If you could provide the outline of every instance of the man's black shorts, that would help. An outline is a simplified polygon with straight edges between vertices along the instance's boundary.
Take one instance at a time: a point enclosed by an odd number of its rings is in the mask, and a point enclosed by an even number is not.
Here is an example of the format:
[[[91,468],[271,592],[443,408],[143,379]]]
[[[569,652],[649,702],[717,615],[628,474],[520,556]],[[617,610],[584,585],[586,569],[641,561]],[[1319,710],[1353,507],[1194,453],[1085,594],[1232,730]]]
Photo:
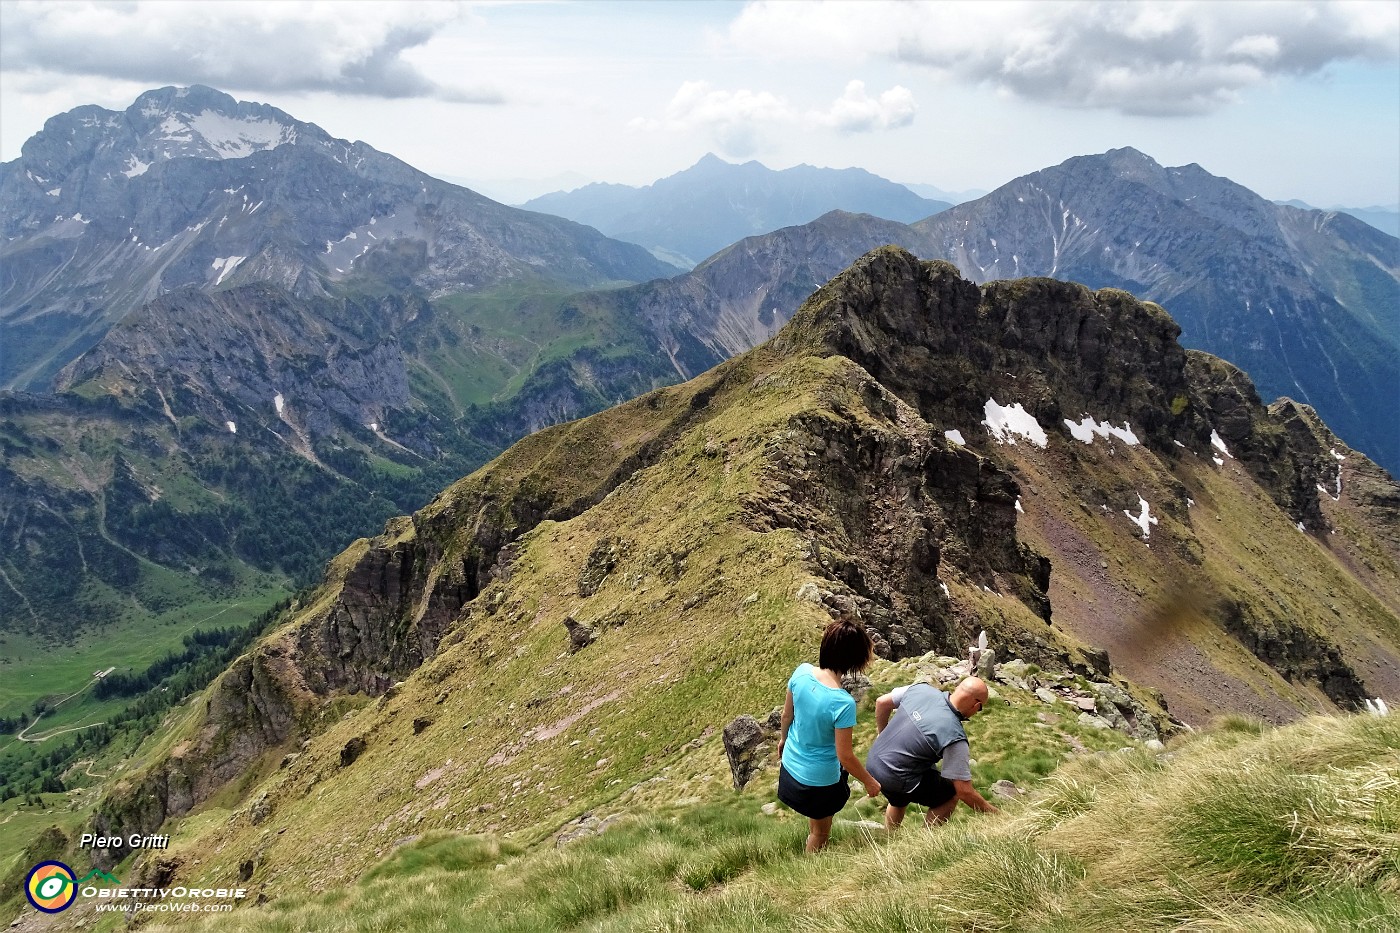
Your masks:
[[[780,764],[778,787],[778,799],[801,815],[818,820],[832,816],[844,807],[851,794],[847,781],[847,774],[843,768],[839,781],[831,785],[813,787],[798,781]]]
[[[924,773],[914,788],[902,793],[888,787],[882,788],[882,794],[894,807],[905,808],[912,802],[931,808],[939,807],[956,796],[956,789],[951,781],[943,777],[936,767]]]

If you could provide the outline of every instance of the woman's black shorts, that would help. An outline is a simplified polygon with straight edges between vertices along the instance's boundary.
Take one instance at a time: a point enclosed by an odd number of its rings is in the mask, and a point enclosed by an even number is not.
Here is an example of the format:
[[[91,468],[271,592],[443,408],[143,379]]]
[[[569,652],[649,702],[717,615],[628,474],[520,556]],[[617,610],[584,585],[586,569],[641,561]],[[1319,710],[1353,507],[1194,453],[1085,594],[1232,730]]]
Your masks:
[[[801,815],[818,820],[833,816],[844,807],[850,796],[850,789],[847,783],[847,773],[843,768],[838,782],[825,786],[809,786],[793,778],[785,767],[780,766],[778,789],[779,800]]]

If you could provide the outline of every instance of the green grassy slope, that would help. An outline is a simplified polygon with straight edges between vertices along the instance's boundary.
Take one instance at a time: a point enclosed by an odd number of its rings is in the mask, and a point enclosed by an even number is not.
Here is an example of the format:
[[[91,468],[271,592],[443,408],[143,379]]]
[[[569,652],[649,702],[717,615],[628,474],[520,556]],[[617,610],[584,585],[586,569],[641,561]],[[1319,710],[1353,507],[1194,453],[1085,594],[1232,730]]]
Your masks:
[[[948,826],[929,832],[913,819],[894,837],[854,822],[880,818],[872,802],[854,803],[838,817],[832,846],[814,859],[800,853],[806,822],[783,809],[770,817],[760,807],[775,797],[771,779],[720,801],[699,805],[661,805],[631,815],[594,839],[529,849],[495,836],[435,833],[416,838],[348,887],[204,922],[213,931],[511,931],[800,931],[817,927],[873,931],[1276,930],[1386,930],[1400,924],[1400,719],[1333,715],[1274,729],[1244,720],[1226,720],[1212,730],[1173,741],[1164,754],[1131,749],[1082,754],[990,818],[962,811]],[[1024,726],[1000,736],[1001,747],[1032,741],[1036,730]],[[988,748],[986,729],[973,731],[974,749]],[[985,714],[990,725],[1011,714],[994,709]],[[997,773],[983,764],[978,782]]]

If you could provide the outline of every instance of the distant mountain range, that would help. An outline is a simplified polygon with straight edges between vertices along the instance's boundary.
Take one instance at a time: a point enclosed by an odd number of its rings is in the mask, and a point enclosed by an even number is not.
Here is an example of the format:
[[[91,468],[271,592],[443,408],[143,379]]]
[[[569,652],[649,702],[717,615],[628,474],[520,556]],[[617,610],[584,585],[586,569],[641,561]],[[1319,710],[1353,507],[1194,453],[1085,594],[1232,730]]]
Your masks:
[[[905,187],[925,198],[957,204],[976,199],[988,193],[985,189],[971,189],[959,191],[947,191],[931,184],[915,183],[905,183]]]
[[[1347,214],[1363,221],[1391,236],[1400,237],[1400,210],[1395,207],[1374,206],[1362,208],[1336,206],[1324,209]],[[1319,208],[1297,199],[1291,199],[1286,201],[1276,201],[1275,203],[1307,210],[1319,210]]]
[[[802,165],[776,172],[755,161],[732,165],[710,153],[690,168],[643,187],[596,183],[568,192],[558,192],[530,200],[521,207],[570,218],[622,240],[643,245],[657,255],[689,267],[741,238],[809,222],[834,209],[910,223],[951,207],[951,203],[923,198],[908,189],[860,169],[831,169]]]
[[[1286,396],[1314,406],[1335,430],[1388,469],[1400,470],[1400,430],[1391,414],[1400,377],[1400,242],[1344,214],[1281,207],[1197,166],[1166,168],[1133,149],[1077,158],[1016,180],[985,196],[911,225],[835,211],[811,223],[736,242],[679,279],[654,282],[591,300],[637,307],[685,375],[693,375],[777,331],[800,302],[802,296],[869,249],[887,243],[902,245],[921,256],[948,259],[975,281],[1045,276],[1120,288],[1162,304],[1181,324],[1183,343],[1219,354],[1246,368],[1266,397]]]

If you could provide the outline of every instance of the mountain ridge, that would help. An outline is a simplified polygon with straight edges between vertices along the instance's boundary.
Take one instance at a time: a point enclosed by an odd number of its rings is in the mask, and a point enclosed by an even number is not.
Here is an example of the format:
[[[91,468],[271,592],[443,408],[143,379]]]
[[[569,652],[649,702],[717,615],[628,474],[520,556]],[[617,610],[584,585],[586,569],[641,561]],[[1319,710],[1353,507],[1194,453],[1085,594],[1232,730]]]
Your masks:
[[[976,286],[945,264],[884,247],[818,290],[777,338],[688,382],[532,435],[375,539],[358,542],[334,561],[323,584],[212,688],[174,753],[113,789],[96,818],[103,833],[147,831],[221,794],[230,817],[140,871],[188,880],[233,877],[245,861],[262,891],[275,898],[332,873],[357,870],[410,826],[547,836],[568,820],[705,752],[704,731],[763,705],[832,613],[859,612],[886,658],[957,652],[982,628],[1001,649],[1050,669],[1116,680],[1148,706],[1161,700],[1189,723],[1231,709],[1282,720],[1400,689],[1400,550],[1376,537],[1377,518],[1354,495],[1367,461],[1312,424],[1288,428],[1307,412],[1263,410],[1240,371],[1176,344],[1177,325],[1159,308],[1120,292],[1038,278]],[[1323,525],[1300,532],[1280,503],[1308,470],[1340,492],[1315,499]],[[326,850],[326,865],[299,877],[293,852]],[[1387,513],[1400,505],[1400,487],[1375,470]],[[1173,595],[1178,579],[1190,579],[1197,603]],[[365,840],[352,850],[332,844],[340,836]],[[1360,562],[1371,567],[1369,580],[1345,569]],[[340,814],[329,830],[322,807]]]
[[[729,163],[709,152],[693,166],[642,187],[597,183],[567,192],[556,192],[530,200],[521,207],[560,215],[594,226],[611,236],[642,245],[659,254],[678,256],[689,268],[740,239],[811,221],[835,209],[909,222],[951,207],[950,203],[922,198],[904,187],[857,168],[836,169],[820,168],[804,164],[775,172],[757,162]]]
[[[1263,394],[1295,398],[1318,409],[1340,434],[1393,471],[1400,458],[1400,432],[1390,428],[1384,402],[1400,374],[1400,301],[1400,242],[1345,215],[1274,206],[1236,184],[1191,166],[1168,170],[1138,151],[1124,149],[1102,156],[1083,156],[1043,171],[1063,188],[1063,206],[1048,205],[1036,173],[911,226],[834,211],[809,223],[738,241],[683,276],[642,286],[615,296],[626,305],[640,304],[683,375],[689,376],[775,333],[811,289],[881,243],[899,244],[926,258],[947,258],[977,282],[1042,274],[1124,289],[1164,304],[1182,324],[1187,344],[1235,361],[1251,372]],[[1073,214],[1075,210],[1097,219],[1091,225]]]

